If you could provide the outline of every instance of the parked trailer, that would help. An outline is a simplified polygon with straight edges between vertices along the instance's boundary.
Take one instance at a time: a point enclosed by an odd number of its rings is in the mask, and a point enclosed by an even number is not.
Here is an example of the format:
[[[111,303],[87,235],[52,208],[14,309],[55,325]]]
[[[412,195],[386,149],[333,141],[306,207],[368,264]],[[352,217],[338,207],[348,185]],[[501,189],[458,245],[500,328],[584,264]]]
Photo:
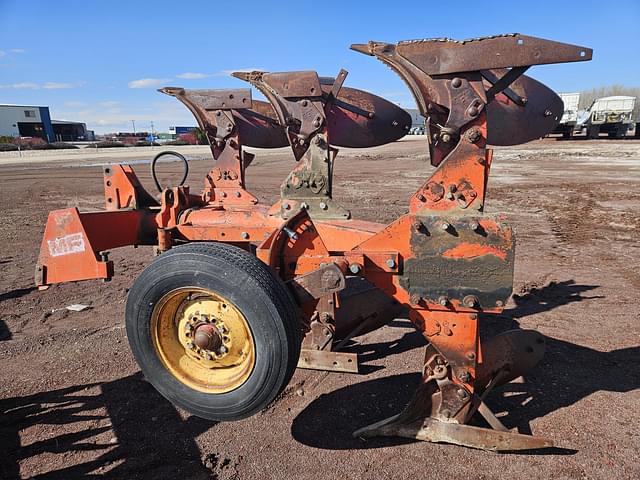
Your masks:
[[[578,116],[578,110],[580,97],[580,93],[558,93],[564,105],[564,110],[560,122],[556,128],[552,133],[557,134],[562,134],[562,138],[570,138],[572,137],[577,124]]]
[[[581,127],[586,130],[587,138],[598,138],[601,133],[607,133],[610,138],[619,138],[623,137],[633,124],[632,118],[636,100],[636,97],[628,96],[611,96],[595,99],[588,111],[588,115]]]

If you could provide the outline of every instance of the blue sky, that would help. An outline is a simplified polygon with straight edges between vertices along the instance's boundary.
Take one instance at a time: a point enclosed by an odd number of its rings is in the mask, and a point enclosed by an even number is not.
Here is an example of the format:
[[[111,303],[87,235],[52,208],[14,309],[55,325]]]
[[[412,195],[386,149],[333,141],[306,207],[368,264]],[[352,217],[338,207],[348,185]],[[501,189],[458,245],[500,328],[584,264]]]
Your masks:
[[[517,32],[594,48],[594,58],[591,62],[533,67],[528,73],[558,91],[577,91],[604,85],[640,86],[640,0],[563,2],[531,1],[478,1],[356,2],[327,0],[320,2],[215,1],[76,1],[0,0],[0,103],[49,105],[53,118],[82,121],[97,132],[130,130],[132,118],[138,130],[149,129],[151,120],[159,131],[166,131],[170,125],[194,125],[194,119],[176,100],[154,91],[159,86],[182,86],[188,88],[231,88],[248,86],[227,73],[239,69],[261,69],[269,71],[316,70],[322,75],[335,75],[341,67],[350,71],[346,85],[374,92],[402,105],[413,107],[412,97],[402,81],[379,61],[349,50],[349,44],[378,40],[392,42],[418,38],[447,37],[459,39],[503,33]]]

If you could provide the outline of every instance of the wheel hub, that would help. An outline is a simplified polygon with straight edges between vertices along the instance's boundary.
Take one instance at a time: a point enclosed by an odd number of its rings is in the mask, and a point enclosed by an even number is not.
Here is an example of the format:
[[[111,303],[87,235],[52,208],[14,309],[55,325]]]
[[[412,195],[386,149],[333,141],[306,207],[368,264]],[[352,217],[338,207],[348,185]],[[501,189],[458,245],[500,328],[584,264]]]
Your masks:
[[[213,351],[218,351],[222,345],[222,336],[215,326],[207,324],[202,324],[195,329],[194,340],[194,344],[201,349]]]
[[[217,294],[194,287],[190,289],[182,289],[168,293],[155,309],[152,321],[155,325],[154,342],[166,368],[175,376],[192,387],[206,392],[221,393],[235,389],[246,381],[253,369],[255,362],[255,348],[252,334],[246,320],[240,311],[231,303]]]

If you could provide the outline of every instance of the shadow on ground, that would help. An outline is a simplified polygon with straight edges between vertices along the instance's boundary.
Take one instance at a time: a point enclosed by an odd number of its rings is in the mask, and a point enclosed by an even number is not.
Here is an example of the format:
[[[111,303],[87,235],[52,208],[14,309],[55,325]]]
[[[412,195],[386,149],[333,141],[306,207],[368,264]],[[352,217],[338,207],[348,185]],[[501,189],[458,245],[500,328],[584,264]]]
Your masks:
[[[191,416],[184,420],[173,406],[156,392],[153,387],[136,374],[112,382],[82,385],[21,397],[0,400],[0,479],[20,479],[19,461],[45,453],[84,455],[82,451],[91,451],[90,459],[62,469],[48,469],[45,465],[40,469],[46,473],[32,478],[61,479],[90,478],[94,477],[119,479],[154,478],[210,478],[211,472],[204,467],[195,437],[216,423]],[[39,435],[39,440],[21,448],[18,433],[29,428],[36,428],[44,432],[52,431],[47,425],[78,424],[72,432],[55,436]]]
[[[10,340],[12,337],[11,331],[10,331],[8,326],[4,320],[0,319],[0,341],[6,340]]]
[[[509,412],[501,419],[508,428],[517,427],[521,433],[531,433],[530,421],[568,406],[597,391],[627,392],[640,388],[640,346],[604,352],[546,336],[546,354],[542,362],[524,378],[524,383],[510,383],[489,394],[487,402],[495,412]],[[392,444],[405,443],[404,439],[376,439],[365,442],[351,437],[353,431],[400,412],[408,402],[420,379],[420,374],[413,373],[360,382],[321,396],[312,402],[295,419],[292,426],[292,434],[297,441],[316,448],[333,449],[375,448]],[[595,289],[594,285],[580,285],[570,280],[562,282],[552,282],[541,288],[535,288],[524,295],[514,297],[516,306],[499,316],[482,315],[481,319],[482,337],[487,339],[501,331],[521,328],[516,319],[556,308],[569,303],[602,298],[598,296],[584,296],[585,292]],[[400,349],[405,352],[414,341],[406,342],[407,333],[403,339],[406,345]],[[552,449],[545,452],[559,454],[569,452]],[[382,348],[375,355],[385,355]],[[333,432],[331,436],[325,435],[327,431]]]

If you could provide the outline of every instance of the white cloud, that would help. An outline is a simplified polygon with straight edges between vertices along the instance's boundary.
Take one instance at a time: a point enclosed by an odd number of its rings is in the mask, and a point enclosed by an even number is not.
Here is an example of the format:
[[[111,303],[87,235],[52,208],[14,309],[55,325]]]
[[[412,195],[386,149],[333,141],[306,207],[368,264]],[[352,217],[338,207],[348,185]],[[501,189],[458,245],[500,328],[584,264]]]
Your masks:
[[[26,51],[25,49],[19,48],[14,48],[10,50],[11,53],[20,54],[25,53]]]
[[[19,83],[9,84],[0,85],[0,89],[36,89],[40,88],[38,84],[30,82],[23,82]]]
[[[181,74],[175,75],[179,78],[184,79],[200,79],[207,78],[213,76],[212,74],[201,73],[195,72],[186,72]]]
[[[171,81],[171,79],[163,78],[157,79],[159,78],[146,78],[144,79],[140,79],[131,81],[128,83],[128,87],[133,89],[148,88],[156,88],[164,86],[166,83]]]
[[[70,89],[79,87],[83,86],[86,82],[81,81],[72,83],[66,82],[47,82],[41,86],[46,89]]]
[[[32,82],[24,82],[9,84],[0,85],[0,89],[66,89],[76,88],[81,86],[85,84],[84,80],[77,82],[70,83],[64,82],[47,82],[43,84],[40,84]]]

